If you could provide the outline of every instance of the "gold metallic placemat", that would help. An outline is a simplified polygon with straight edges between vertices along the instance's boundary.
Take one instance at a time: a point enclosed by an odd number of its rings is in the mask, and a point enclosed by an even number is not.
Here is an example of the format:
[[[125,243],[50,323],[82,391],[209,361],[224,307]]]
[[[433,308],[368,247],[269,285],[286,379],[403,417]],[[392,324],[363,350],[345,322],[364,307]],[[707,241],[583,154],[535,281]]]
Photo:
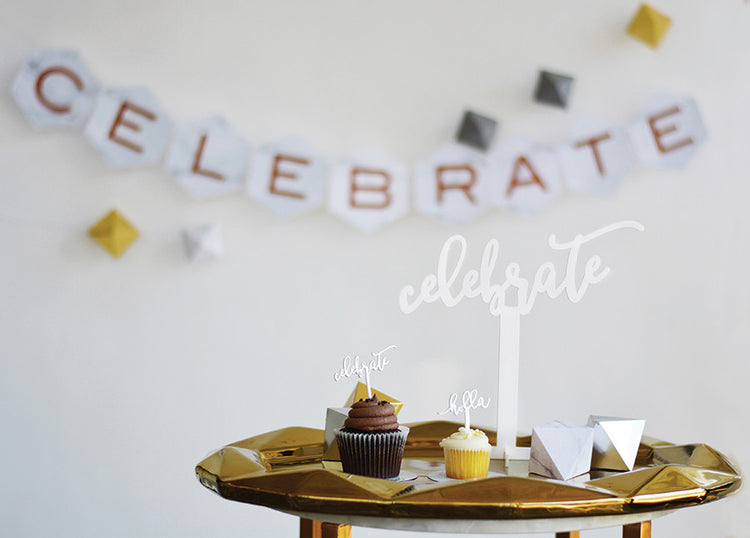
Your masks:
[[[452,519],[515,519],[596,516],[667,510],[714,501],[737,491],[742,483],[741,472],[724,455],[704,444],[675,445],[647,437],[643,437],[634,470],[627,472],[592,471],[589,475],[566,482],[528,475],[528,462],[492,462],[489,476],[483,479],[434,482],[427,476],[443,467],[443,453],[438,443],[461,425],[447,420],[411,424],[402,469],[417,475],[416,480],[406,481],[374,479],[342,472],[335,445],[325,453],[323,430],[300,427],[289,427],[250,438],[221,448],[196,465],[196,474],[203,485],[225,498],[287,511],[389,517]],[[529,446],[530,437],[518,439],[518,446]],[[494,445],[495,431],[484,430]]]

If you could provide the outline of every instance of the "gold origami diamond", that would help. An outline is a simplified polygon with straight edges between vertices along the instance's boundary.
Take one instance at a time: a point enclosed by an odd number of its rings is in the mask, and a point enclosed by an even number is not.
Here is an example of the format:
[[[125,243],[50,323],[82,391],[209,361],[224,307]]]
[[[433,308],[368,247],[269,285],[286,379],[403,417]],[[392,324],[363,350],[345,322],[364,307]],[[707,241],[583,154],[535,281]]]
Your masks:
[[[645,4],[641,4],[639,10],[631,21],[627,31],[628,34],[654,48],[658,46],[666,32],[671,24],[671,18]]]
[[[351,407],[353,403],[357,402],[361,399],[367,399],[367,386],[363,383],[357,381],[357,384],[344,406],[345,407]],[[372,388],[372,393],[377,396],[380,401],[388,401],[394,408],[395,413],[397,416],[403,406],[403,403],[384,393],[376,389]]]
[[[127,219],[115,210],[112,210],[104,217],[89,229],[89,235],[103,248],[115,257],[120,257],[125,250],[139,237],[139,232]]]

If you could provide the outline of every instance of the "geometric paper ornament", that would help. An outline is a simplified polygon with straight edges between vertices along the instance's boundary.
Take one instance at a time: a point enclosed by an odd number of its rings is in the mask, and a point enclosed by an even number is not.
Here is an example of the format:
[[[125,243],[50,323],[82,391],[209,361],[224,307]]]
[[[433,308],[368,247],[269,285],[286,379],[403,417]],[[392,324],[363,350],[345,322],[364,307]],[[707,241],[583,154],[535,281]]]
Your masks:
[[[497,125],[496,121],[490,118],[478,114],[471,111],[465,111],[462,122],[456,137],[457,141],[480,150],[487,150],[493,141]]]
[[[328,407],[326,413],[326,418],[324,440],[324,450],[327,450],[333,442],[335,438],[335,430],[343,427],[345,422],[348,417],[349,407],[337,408],[332,408]]]
[[[18,106],[35,129],[75,129],[81,127],[91,112],[99,85],[77,52],[68,50],[41,50],[33,53],[28,57],[13,83],[11,93]]]
[[[367,386],[363,383],[358,381],[354,389],[344,405],[348,408],[361,399],[367,399]],[[391,404],[394,408],[395,413],[397,416],[403,406],[403,403],[388,395],[376,389],[371,388],[372,394],[377,396],[380,401],[385,401]]]
[[[542,70],[540,71],[534,97],[537,102],[544,103],[564,108],[567,106],[574,79],[571,77]]]
[[[671,19],[653,8],[645,4],[642,4],[631,21],[627,29],[628,34],[653,48],[657,47],[671,24]]]
[[[531,453],[528,472],[561,480],[567,480],[586,473],[590,471],[594,435],[593,428],[575,425],[559,421],[554,421],[532,429]]]
[[[187,258],[192,262],[216,259],[220,258],[224,254],[223,239],[219,226],[210,224],[184,229],[182,232],[183,241]]]
[[[89,229],[89,235],[102,247],[115,257],[119,257],[130,245],[134,241],[139,237],[139,232],[128,220],[115,210],[112,210],[104,217]]]
[[[599,416],[589,416],[588,425],[594,428],[594,447],[591,468],[598,469],[620,471],[629,471],[633,469],[646,421],[642,419],[628,419]]]

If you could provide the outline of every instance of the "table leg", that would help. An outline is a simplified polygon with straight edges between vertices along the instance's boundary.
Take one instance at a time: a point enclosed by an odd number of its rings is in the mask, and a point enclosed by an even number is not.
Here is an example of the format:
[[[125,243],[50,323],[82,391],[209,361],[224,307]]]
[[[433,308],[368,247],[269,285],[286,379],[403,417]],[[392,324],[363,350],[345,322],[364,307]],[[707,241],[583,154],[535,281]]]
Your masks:
[[[645,522],[630,524],[623,526],[623,538],[651,538],[651,521],[645,521]]]
[[[351,538],[352,534],[350,525],[323,522],[304,518],[300,518],[300,538]]]
[[[566,532],[560,532],[556,533],[556,538],[580,538],[580,531],[570,531]]]

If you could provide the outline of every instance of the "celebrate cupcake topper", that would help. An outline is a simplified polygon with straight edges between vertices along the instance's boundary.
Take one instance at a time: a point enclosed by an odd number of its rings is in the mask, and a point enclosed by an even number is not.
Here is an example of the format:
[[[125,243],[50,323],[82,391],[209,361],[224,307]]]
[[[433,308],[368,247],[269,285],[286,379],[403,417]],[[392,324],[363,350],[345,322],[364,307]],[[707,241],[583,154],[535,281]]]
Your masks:
[[[334,375],[334,380],[338,381],[345,377],[348,378],[354,375],[360,378],[364,377],[367,390],[368,399],[372,397],[372,393],[370,379],[370,375],[372,371],[382,372],[390,362],[385,354],[389,351],[396,348],[396,345],[391,345],[380,351],[376,352],[371,352],[372,359],[368,361],[364,361],[360,362],[360,358],[357,354],[353,359],[348,355],[343,359],[341,368]]]
[[[466,239],[460,235],[451,236],[444,244],[439,256],[436,273],[427,274],[419,286],[408,285],[403,287],[399,296],[400,309],[404,314],[412,313],[424,303],[441,302],[450,308],[467,299],[479,299],[487,305],[489,312],[500,319],[498,353],[497,450],[493,451],[493,458],[518,459],[529,459],[529,449],[516,446],[518,418],[518,392],[520,321],[521,316],[529,313],[541,295],[554,299],[565,295],[573,303],[579,302],[591,286],[600,282],[610,274],[610,267],[604,266],[599,255],[592,255],[584,263],[580,258],[582,247],[592,241],[617,230],[628,229],[644,231],[643,225],[635,221],[621,221],[606,226],[585,235],[579,233],[571,241],[559,242],[554,234],[549,236],[548,245],[553,250],[567,254],[565,270],[560,276],[553,262],[541,263],[531,279],[522,276],[519,263],[508,263],[504,272],[504,281],[493,283],[493,276],[500,253],[499,241],[492,239],[486,244],[479,268],[465,270],[463,266],[467,249]]]
[[[462,404],[458,405],[458,393],[453,393],[450,395],[448,408],[438,413],[440,415],[445,415],[451,413],[458,417],[463,412],[465,419],[465,427],[467,430],[471,429],[470,414],[471,409],[487,408],[490,404],[490,398],[479,397],[476,389],[465,390],[462,396]]]

